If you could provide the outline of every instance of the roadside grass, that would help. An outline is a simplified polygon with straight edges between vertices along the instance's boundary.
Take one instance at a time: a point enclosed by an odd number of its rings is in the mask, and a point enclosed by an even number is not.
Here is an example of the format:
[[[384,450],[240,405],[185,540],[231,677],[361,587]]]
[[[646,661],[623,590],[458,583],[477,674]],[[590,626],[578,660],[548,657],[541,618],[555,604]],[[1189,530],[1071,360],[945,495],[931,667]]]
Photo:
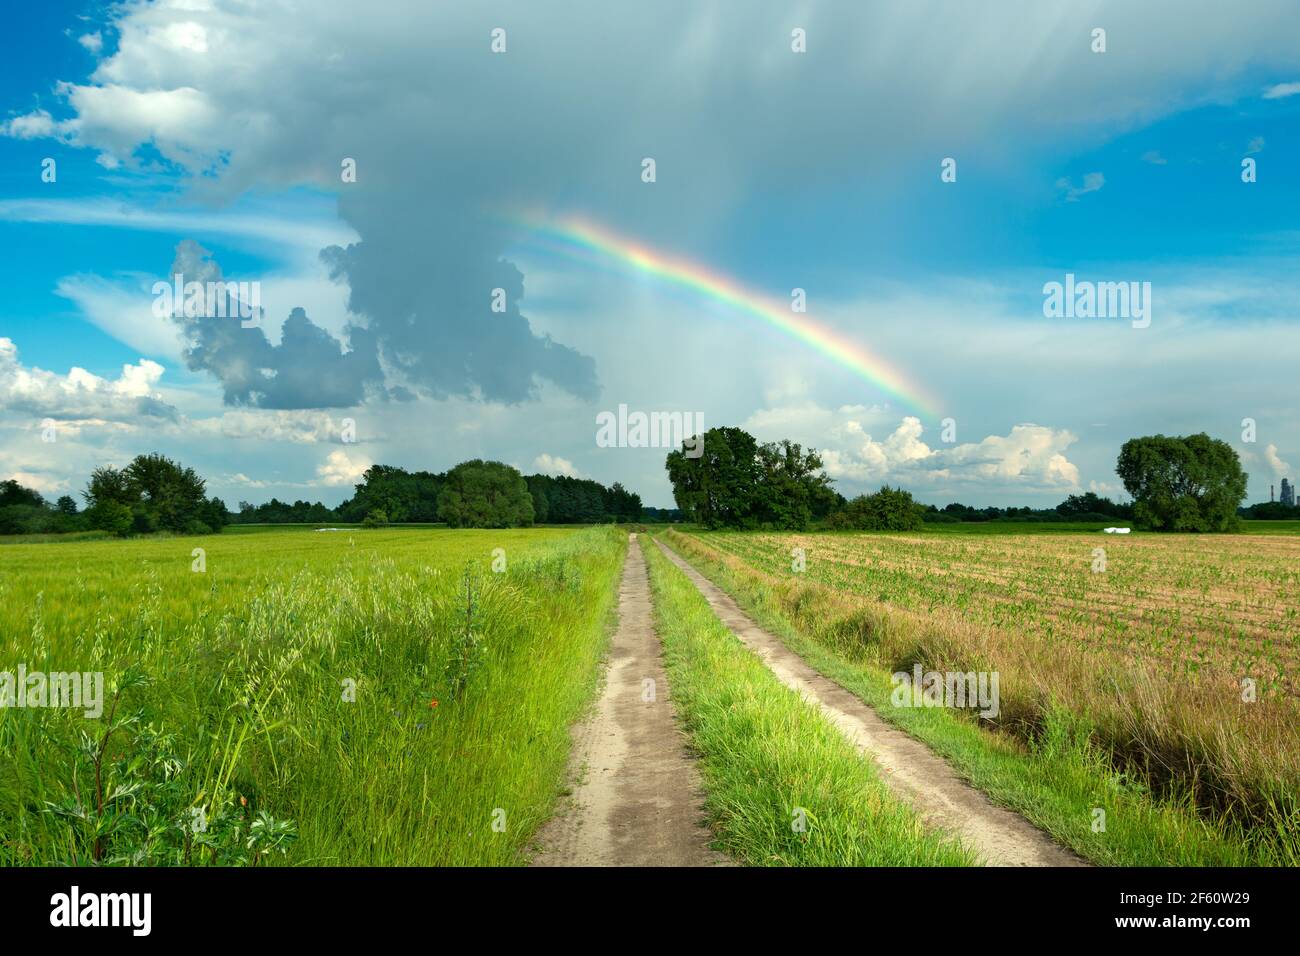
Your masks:
[[[178,865],[513,865],[550,812],[564,780],[570,747],[569,728],[592,697],[611,626],[626,535],[603,528],[584,531],[378,531],[335,535],[293,530],[241,536],[15,546],[0,561],[0,670],[104,671],[105,715],[96,721],[66,708],[3,708],[0,717],[0,865],[121,864]],[[190,572],[192,547],[206,548],[207,572]],[[503,548],[509,563],[502,574],[491,571],[494,549]]]
[[[777,866],[925,866],[974,865],[975,857],[951,839],[929,834],[914,811],[891,794],[875,769],[813,706],[781,683],[718,619],[688,579],[645,538],[639,538],[651,575],[657,629],[663,644],[672,700],[698,754],[710,819],[721,849],[745,864]]]
[[[1195,866],[1298,865],[1294,823],[1288,824],[1285,808],[1279,808],[1276,829],[1246,827],[1224,815],[1208,815],[1176,781],[1157,795],[1141,773],[1120,771],[1089,717],[1049,700],[1031,729],[1020,736],[986,731],[965,714],[948,708],[908,708],[892,706],[890,670],[862,641],[863,634],[878,626],[829,601],[824,587],[777,580],[691,536],[669,532],[667,542],[739,602],[760,624],[777,634],[809,664],[871,705],[882,717],[926,743],[994,801],[1016,811],[1089,860],[1106,866]],[[916,658],[929,668],[918,645]],[[1105,831],[1093,828],[1103,820]]]

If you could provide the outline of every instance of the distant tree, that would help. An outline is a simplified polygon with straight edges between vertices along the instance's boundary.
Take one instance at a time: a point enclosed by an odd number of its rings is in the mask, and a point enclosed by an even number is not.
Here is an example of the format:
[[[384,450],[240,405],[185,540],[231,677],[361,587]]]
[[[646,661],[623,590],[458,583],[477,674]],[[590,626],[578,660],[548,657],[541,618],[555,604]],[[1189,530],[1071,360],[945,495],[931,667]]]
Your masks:
[[[61,514],[67,516],[75,516],[78,512],[77,504],[71,496],[67,495],[63,495],[58,498],[56,504],[56,510]]]
[[[1132,518],[1132,506],[1114,503],[1110,498],[1100,497],[1091,491],[1081,495],[1071,495],[1055,509],[1063,517],[1079,519],[1087,515],[1089,518],[1098,517]],[[1027,513],[1030,509],[1024,509]]]
[[[0,483],[0,507],[12,506],[45,507],[46,503],[42,495],[32,489],[27,488],[14,479],[8,479]]]
[[[1151,436],[1131,439],[1121,449],[1116,470],[1134,501],[1133,512],[1136,523],[1141,527],[1154,530],[1198,532],[1234,530],[1240,524],[1236,512],[1246,493],[1248,477],[1241,467],[1237,453],[1229,444],[1202,433],[1184,437]]]
[[[373,465],[363,473],[361,484],[356,484],[354,497],[340,506],[337,512],[349,520],[360,520],[373,510],[383,510],[391,522],[434,522],[439,520],[437,502],[446,476],[423,471],[411,473],[400,467],[383,465]]]
[[[534,519],[532,497],[522,475],[515,469],[500,462],[477,460],[460,463],[449,471],[438,500],[438,513],[451,527],[491,527],[498,528],[531,525]]]
[[[366,515],[362,522],[362,526],[366,528],[371,528],[382,527],[388,525],[389,521],[387,514],[381,509],[375,509]]]
[[[843,509],[830,515],[827,522],[829,528],[886,531],[918,530],[923,526],[925,509],[914,501],[910,492],[884,485],[876,494],[862,495],[848,502]]]
[[[124,468],[101,467],[94,470],[83,496],[87,504],[87,517],[91,526],[123,535],[122,524],[123,507],[131,516],[129,531],[140,533],[163,531],[190,534],[200,534],[218,531],[230,520],[225,504],[205,496],[205,482],[192,468],[186,467],[160,454],[139,455]]]

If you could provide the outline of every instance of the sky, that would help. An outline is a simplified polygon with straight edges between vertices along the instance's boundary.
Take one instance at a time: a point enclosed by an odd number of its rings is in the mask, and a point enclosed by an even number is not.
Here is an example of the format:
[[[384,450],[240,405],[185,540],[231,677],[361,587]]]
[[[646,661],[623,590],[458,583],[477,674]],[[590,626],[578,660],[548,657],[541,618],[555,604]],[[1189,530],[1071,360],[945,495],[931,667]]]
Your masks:
[[[622,482],[651,506],[672,507],[662,448],[597,440],[601,413],[670,413],[817,448],[845,496],[900,484],[923,502],[1048,507],[1084,491],[1125,498],[1113,466],[1122,443],[1136,435],[1209,433],[1239,450],[1255,502],[1300,468],[1300,295],[1300,20],[1292,0],[1100,2],[764,2],[410,2],[174,0],[117,3],[56,0],[8,13],[0,47],[0,472],[52,496],[81,491],[92,468],[158,450],[196,468],[226,503],[304,498],[338,504],[372,462],[437,471],[480,456],[534,471]],[[177,273],[183,282],[238,283],[257,320],[159,305]],[[1047,308],[1051,284],[1124,283],[1132,301],[1102,295],[1098,314]]]

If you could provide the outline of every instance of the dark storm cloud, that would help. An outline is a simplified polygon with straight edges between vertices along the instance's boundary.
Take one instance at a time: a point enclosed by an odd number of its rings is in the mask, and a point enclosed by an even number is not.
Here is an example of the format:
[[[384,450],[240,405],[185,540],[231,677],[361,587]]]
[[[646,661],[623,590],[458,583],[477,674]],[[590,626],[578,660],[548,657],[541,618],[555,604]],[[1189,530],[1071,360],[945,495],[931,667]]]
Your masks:
[[[490,401],[517,403],[536,398],[540,379],[545,379],[580,397],[594,399],[599,393],[594,360],[533,330],[518,306],[524,294],[523,274],[500,255],[505,240],[462,210],[459,222],[448,222],[444,213],[438,234],[424,232],[422,215],[406,226],[397,210],[375,216],[372,207],[343,202],[344,215],[365,238],[345,248],[331,247],[322,254],[334,277],[345,280],[350,290],[349,310],[365,317],[391,371],[416,390],[434,398],[476,395]],[[504,311],[492,311],[494,289],[503,293]],[[381,227],[371,221],[386,220]]]
[[[206,314],[188,317],[178,308],[173,318],[181,327],[186,340],[184,358],[190,370],[211,372],[222,385],[225,404],[277,409],[299,409],[353,407],[363,402],[370,395],[382,393],[383,375],[378,358],[375,336],[364,328],[348,326],[346,344],[312,322],[302,308],[295,308],[283,323],[280,343],[273,346],[260,326],[244,327],[232,302],[224,315]],[[219,264],[194,240],[179,243],[170,276],[181,276],[180,283],[214,283],[224,281]]]

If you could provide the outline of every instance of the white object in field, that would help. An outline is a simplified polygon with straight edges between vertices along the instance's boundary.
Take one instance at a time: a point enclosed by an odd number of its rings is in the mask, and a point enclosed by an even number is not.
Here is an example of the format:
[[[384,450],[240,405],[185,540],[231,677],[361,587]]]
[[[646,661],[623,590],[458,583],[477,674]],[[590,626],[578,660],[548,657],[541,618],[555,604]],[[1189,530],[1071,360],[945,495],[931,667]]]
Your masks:
[[[314,530],[318,532],[336,532],[344,530],[339,528],[319,528]]]
[[[1130,533],[1130,528],[1124,527],[1125,528],[1115,527],[1109,527],[1104,529],[1105,533],[1110,534],[1126,534]]]

